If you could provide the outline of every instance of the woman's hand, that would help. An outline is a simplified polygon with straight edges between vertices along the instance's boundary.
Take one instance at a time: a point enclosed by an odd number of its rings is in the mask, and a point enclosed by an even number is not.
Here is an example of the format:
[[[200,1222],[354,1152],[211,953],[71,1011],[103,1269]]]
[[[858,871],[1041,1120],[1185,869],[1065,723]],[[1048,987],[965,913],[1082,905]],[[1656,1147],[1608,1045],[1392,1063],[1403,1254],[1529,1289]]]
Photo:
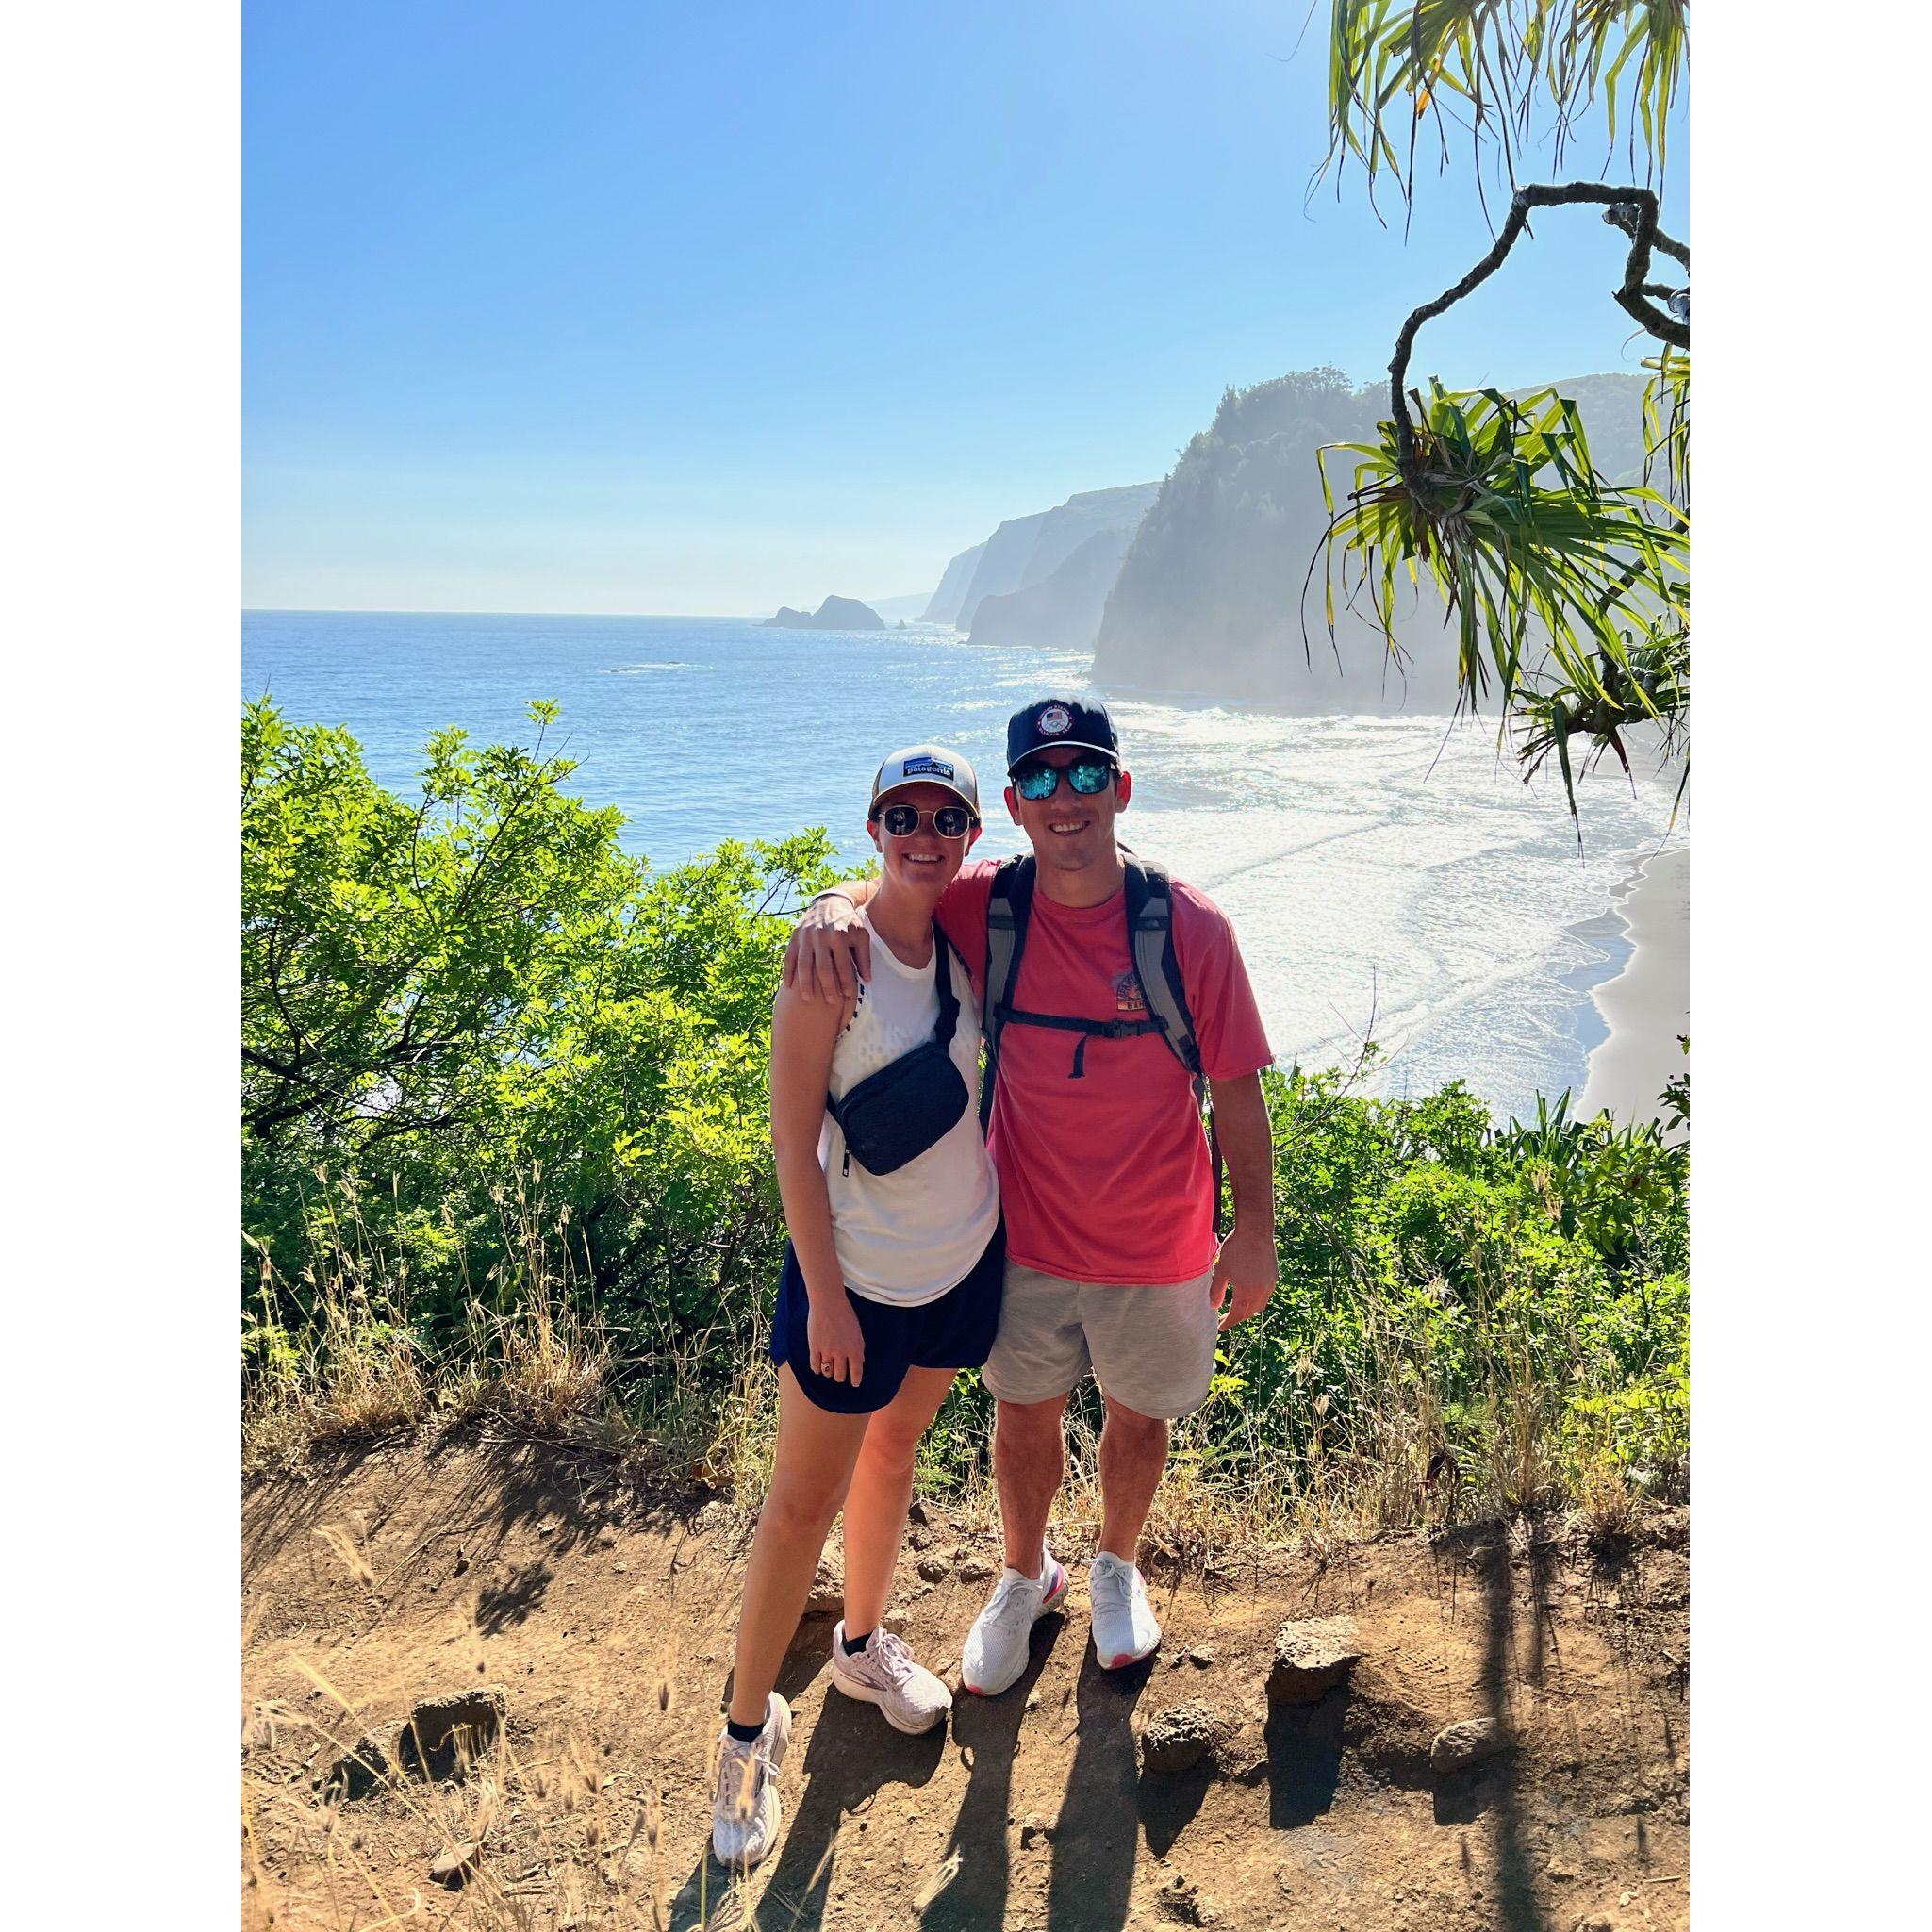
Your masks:
[[[807,1336],[811,1370],[831,1380],[848,1382],[854,1388],[860,1386],[864,1355],[863,1329],[842,1284],[835,1298],[811,1299],[808,1309]]]

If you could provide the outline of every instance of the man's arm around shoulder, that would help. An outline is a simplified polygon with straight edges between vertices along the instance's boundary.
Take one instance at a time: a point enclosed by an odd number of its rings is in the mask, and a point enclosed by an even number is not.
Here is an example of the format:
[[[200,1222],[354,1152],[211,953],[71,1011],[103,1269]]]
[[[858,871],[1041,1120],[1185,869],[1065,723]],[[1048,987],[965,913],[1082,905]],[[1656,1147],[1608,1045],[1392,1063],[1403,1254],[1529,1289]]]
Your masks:
[[[870,933],[858,916],[879,889],[877,877],[847,881],[815,897],[801,917],[787,944],[782,968],[782,984],[808,1002],[820,1000],[839,1006],[849,1017],[857,997],[858,982],[870,979]],[[992,873],[992,864],[977,865],[970,861],[949,884],[940,901],[942,921],[958,899]]]
[[[802,914],[788,941],[782,966],[781,983],[806,1003],[826,1002],[850,1013],[856,1000],[859,981],[870,979],[870,933],[858,915],[879,888],[876,877],[848,881],[815,897]]]

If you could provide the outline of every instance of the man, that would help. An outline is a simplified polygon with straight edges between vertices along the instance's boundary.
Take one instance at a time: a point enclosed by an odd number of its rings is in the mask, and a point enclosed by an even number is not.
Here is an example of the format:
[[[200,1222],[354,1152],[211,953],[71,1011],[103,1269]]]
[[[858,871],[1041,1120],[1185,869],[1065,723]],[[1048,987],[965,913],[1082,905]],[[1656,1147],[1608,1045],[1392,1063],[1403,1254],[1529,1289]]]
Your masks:
[[[1202,893],[1148,871],[1117,846],[1115,823],[1133,791],[1105,704],[1056,695],[1026,706],[1008,721],[1006,805],[1032,843],[1031,871],[966,865],[939,901],[937,920],[980,981],[990,964],[989,933],[1023,942],[1004,989],[982,987],[995,1070],[989,1139],[1006,1218],[1007,1265],[999,1335],[982,1374],[998,1405],[994,1457],[1007,1565],[962,1651],[961,1680],[967,1692],[998,1695],[1024,1672],[1032,1624],[1065,1593],[1067,1573],[1044,1548],[1048,1515],[1064,1478],[1063,1414],[1068,1393],[1091,1366],[1107,1405],[1099,1455],[1104,1515],[1089,1589],[1096,1656],[1103,1668],[1123,1669],[1152,1653],[1161,1638],[1136,1562],[1137,1545],[1165,1464],[1171,1423],[1207,1397],[1218,1331],[1259,1312],[1276,1287],[1272,1147],[1259,1073],[1272,1060],[1230,924]],[[858,881],[815,901],[795,933],[784,972],[805,997],[850,1001],[870,968],[868,937],[855,916],[872,883]],[[1233,1192],[1234,1228],[1216,1245],[1215,1172],[1200,1122],[1197,1080],[1172,1041],[1189,1024]],[[1147,980],[1168,933],[1183,1000]],[[1129,930],[1130,900],[1151,934],[1137,946]]]

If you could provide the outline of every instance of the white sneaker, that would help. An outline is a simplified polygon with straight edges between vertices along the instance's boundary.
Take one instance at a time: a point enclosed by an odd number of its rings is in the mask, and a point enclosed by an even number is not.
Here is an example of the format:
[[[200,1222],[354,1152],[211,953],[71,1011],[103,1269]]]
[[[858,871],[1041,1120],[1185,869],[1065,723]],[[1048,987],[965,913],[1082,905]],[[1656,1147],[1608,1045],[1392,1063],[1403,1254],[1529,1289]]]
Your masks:
[[[909,1734],[922,1733],[942,1721],[952,1706],[949,1692],[935,1675],[917,1663],[901,1639],[883,1627],[873,1629],[860,1652],[849,1653],[845,1646],[845,1625],[841,1620],[834,1631],[831,1674],[833,1684],[848,1697],[877,1705],[893,1727]]]
[[[1136,1566],[1105,1550],[1093,1558],[1088,1577],[1095,1653],[1103,1669],[1120,1669],[1145,1659],[1158,1647],[1163,1633],[1151,1611],[1145,1585]]]
[[[961,1687],[975,1694],[992,1696],[1006,1691],[1023,1674],[1029,1658],[1031,1627],[1040,1615],[1056,1606],[1066,1592],[1068,1577],[1063,1565],[1043,1551],[1041,1575],[1032,1578],[1009,1566],[1005,1567],[989,1600],[968,1633],[961,1657]]]
[[[720,1862],[749,1868],[766,1858],[776,1839],[782,1811],[775,1785],[775,1773],[789,1742],[790,1712],[786,1700],[774,1692],[769,1695],[766,1724],[756,1739],[745,1742],[732,1737],[728,1729],[720,1733],[714,1793],[712,1849]]]

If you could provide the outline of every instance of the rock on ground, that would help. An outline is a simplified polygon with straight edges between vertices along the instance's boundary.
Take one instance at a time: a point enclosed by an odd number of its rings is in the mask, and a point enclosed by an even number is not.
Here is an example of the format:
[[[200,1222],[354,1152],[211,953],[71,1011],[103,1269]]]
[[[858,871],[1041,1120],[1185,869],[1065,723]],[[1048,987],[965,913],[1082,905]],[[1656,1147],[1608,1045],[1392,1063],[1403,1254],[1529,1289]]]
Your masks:
[[[844,1607],[842,1566],[828,1558],[818,1564],[805,1608],[805,1615],[842,1615]]]
[[[1277,1637],[1273,1664],[1267,1683],[1267,1695],[1272,1703],[1300,1704],[1315,1701],[1346,1676],[1362,1655],[1357,1625],[1352,1617],[1339,1616],[1326,1618],[1291,1620],[1281,1625]]]
[[[430,1866],[430,1875],[432,1880],[450,1889],[459,1889],[473,1873],[480,1854],[480,1845],[472,1841],[466,1841],[442,1854]]]
[[[1191,1769],[1216,1747],[1227,1728],[1226,1723],[1203,1703],[1191,1701],[1169,1709],[1148,1723],[1141,1738],[1143,1764],[1148,1772],[1172,1774]]]
[[[1479,1717],[1455,1723],[1438,1731],[1430,1746],[1430,1765],[1438,1774],[1456,1771],[1511,1749],[1513,1742],[1502,1722],[1494,1717]]]

